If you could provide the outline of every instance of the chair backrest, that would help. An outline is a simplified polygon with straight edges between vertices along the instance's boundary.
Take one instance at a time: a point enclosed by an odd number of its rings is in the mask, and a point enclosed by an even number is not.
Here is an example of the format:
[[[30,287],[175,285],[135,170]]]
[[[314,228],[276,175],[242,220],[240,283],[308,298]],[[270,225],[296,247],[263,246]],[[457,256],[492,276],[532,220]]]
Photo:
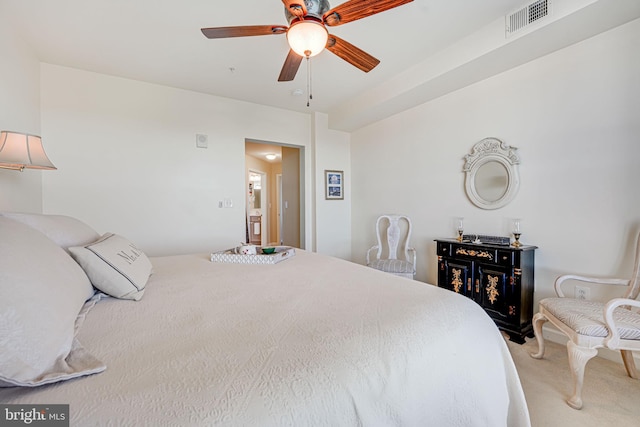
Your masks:
[[[636,299],[640,292],[640,232],[637,237],[635,257],[635,262],[633,274],[630,279],[629,288],[625,294],[625,298]]]
[[[376,225],[376,229],[378,245],[377,258],[380,259],[384,250],[388,251],[387,259],[400,259],[409,260],[409,255],[408,251],[412,225],[409,217],[402,215],[382,215],[377,220]],[[400,254],[404,257],[399,258]]]

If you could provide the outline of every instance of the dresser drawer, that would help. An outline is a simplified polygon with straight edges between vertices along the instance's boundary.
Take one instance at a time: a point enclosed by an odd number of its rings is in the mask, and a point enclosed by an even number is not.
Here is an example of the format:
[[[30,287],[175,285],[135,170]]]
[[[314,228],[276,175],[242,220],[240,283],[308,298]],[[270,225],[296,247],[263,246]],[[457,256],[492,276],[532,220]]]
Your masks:
[[[441,242],[437,242],[437,255],[440,256],[452,256],[451,245],[451,244],[447,242],[443,242],[439,241]]]
[[[497,253],[496,263],[503,266],[508,267],[514,264],[515,262],[515,257],[516,253],[512,251],[506,250],[498,250]]]
[[[484,248],[480,246],[464,244],[457,244],[453,243],[452,246],[452,251],[451,256],[455,256],[456,258],[467,259],[472,259],[482,261],[486,263],[497,263],[497,250],[490,248]]]

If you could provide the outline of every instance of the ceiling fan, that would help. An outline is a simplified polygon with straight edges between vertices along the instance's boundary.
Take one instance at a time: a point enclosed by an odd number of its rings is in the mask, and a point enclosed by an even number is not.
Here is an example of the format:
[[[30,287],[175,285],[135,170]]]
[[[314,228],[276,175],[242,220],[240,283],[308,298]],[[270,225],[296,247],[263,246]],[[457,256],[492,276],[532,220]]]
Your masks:
[[[336,7],[331,9],[328,0],[282,0],[285,6],[285,14],[290,26],[280,25],[260,25],[204,28],[200,29],[208,39],[282,34],[286,33],[290,49],[277,81],[292,81],[296,75],[303,57],[309,58],[318,54],[325,48],[339,57],[365,72],[369,72],[379,64],[379,60],[348,42],[334,35],[328,33],[326,26],[333,27],[373,15],[405,4],[414,0],[349,0]]]

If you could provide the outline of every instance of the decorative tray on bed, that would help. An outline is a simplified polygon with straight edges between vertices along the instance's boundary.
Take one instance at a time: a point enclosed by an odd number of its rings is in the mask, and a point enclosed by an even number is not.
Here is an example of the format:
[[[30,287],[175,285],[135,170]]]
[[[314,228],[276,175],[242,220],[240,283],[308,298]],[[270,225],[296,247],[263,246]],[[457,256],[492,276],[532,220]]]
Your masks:
[[[292,257],[295,255],[295,250],[293,247],[285,246],[275,246],[275,252],[270,254],[259,254],[251,255],[239,254],[235,252],[235,248],[229,249],[211,254],[211,262],[231,263],[252,264],[274,264]],[[260,247],[258,247],[258,252],[261,252]]]

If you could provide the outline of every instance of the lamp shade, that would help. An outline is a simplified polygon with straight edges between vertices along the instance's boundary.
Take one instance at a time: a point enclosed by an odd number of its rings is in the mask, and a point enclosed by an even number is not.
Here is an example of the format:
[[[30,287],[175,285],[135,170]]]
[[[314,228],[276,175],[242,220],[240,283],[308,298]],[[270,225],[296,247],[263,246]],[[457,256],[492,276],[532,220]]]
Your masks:
[[[0,134],[0,168],[21,170],[25,168],[51,170],[57,169],[48,158],[43,147],[41,138],[38,136],[22,133],[3,131]]]
[[[306,19],[306,20],[294,22],[289,28],[287,32],[287,39],[291,49],[299,55],[305,57],[311,57],[320,53],[326,46],[328,38],[328,32],[323,24],[312,19]]]

